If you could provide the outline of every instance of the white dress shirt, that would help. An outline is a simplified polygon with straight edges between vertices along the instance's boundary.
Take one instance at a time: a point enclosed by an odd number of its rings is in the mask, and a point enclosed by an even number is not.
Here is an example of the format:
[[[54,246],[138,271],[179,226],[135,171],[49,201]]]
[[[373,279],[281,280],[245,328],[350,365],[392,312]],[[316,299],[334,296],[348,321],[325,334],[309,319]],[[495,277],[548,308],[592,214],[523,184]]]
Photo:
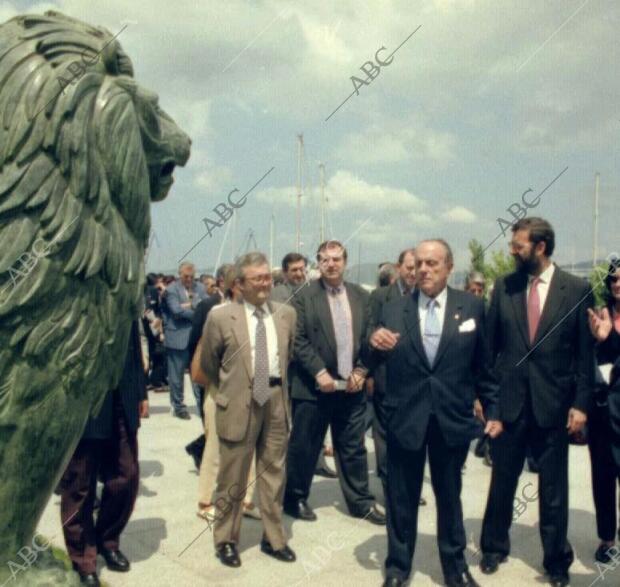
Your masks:
[[[269,377],[281,377],[280,365],[278,351],[278,340],[274,320],[266,302],[262,307],[265,313],[263,317],[266,329],[269,364]],[[244,300],[244,305],[248,327],[251,352],[251,357],[252,371],[254,374],[256,338],[256,328],[258,323],[258,319],[254,314],[257,307]]]
[[[540,280],[537,287],[540,301],[540,313],[542,314],[547,297],[551,280],[555,270],[555,265],[552,263],[538,276]],[[526,300],[528,300],[532,282],[536,276],[528,275],[528,282],[526,294]]]
[[[437,304],[435,308],[435,312],[438,318],[441,331],[443,333],[447,299],[447,286],[434,298],[436,300]],[[419,291],[418,306],[418,311],[420,323],[420,332],[424,333],[426,318],[428,311],[428,305],[431,299],[430,297],[425,294],[422,290]]]

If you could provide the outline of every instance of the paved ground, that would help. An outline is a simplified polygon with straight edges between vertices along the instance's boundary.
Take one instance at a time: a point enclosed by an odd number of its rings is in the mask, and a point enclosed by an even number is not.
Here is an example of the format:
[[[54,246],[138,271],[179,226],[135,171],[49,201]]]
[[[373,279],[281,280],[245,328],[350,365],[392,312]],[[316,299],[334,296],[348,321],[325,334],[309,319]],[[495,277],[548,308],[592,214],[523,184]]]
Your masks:
[[[132,562],[132,571],[125,575],[102,570],[101,576],[112,587],[145,585],[151,587],[197,585],[294,587],[316,585],[326,586],[379,586],[382,582],[382,566],[386,552],[386,529],[346,516],[337,480],[316,478],[310,502],[320,519],[311,523],[284,518],[291,545],[299,557],[295,564],[280,563],[259,552],[262,522],[244,519],[240,549],[242,565],[239,569],[227,569],[215,559],[211,533],[205,522],[196,517],[197,474],[182,447],[200,432],[200,421],[194,414],[189,422],[170,417],[167,394],[151,394],[151,418],[144,422],[140,432],[140,459],[142,475],[139,496],[134,514],[122,538],[121,546]],[[470,453],[464,475],[463,504],[468,541],[467,555],[474,577],[484,586],[538,585],[542,583],[541,550],[537,527],[537,502],[530,503],[514,524],[511,532],[513,548],[511,557],[498,574],[488,578],[479,572],[477,546],[491,471]],[[609,569],[602,579],[591,557],[597,544],[590,484],[589,459],[586,447],[572,447],[570,459],[570,538],[577,556],[572,569],[572,586],[620,585],[620,569]],[[435,508],[428,474],[422,491],[429,503],[420,512],[417,547],[414,562],[413,585],[442,585],[442,579],[436,546]],[[53,495],[40,523],[39,532],[51,537],[56,545],[63,547],[59,518],[59,498]],[[527,472],[522,475],[519,492],[530,482],[535,485],[524,490],[527,497],[535,494],[536,476]],[[380,485],[374,474],[372,443],[368,442],[372,489],[379,495]],[[186,389],[186,399],[193,396]]]

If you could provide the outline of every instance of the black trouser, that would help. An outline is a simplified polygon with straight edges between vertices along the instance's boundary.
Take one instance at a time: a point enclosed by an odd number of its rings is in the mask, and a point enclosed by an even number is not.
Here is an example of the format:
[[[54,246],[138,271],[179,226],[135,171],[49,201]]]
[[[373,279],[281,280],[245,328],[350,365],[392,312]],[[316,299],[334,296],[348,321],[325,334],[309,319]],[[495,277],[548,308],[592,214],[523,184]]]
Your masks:
[[[446,578],[457,576],[467,569],[464,554],[466,543],[461,502],[462,475],[461,471],[467,455],[469,444],[453,447],[446,444],[435,417],[430,417],[424,442],[418,451],[404,450],[388,433],[387,440],[387,508],[388,553],[385,565],[387,576],[406,580],[411,571],[417,533],[417,523],[419,503],[422,488],[427,449],[433,490],[436,498],[437,516],[437,539],[443,573]]]
[[[541,428],[536,424],[530,405],[526,404],[516,421],[512,423],[504,423],[504,432],[490,444],[493,463],[491,483],[482,529],[481,546],[482,553],[494,553],[506,557],[510,551],[509,531],[513,515],[513,503],[528,444],[539,469],[538,494],[539,502],[539,529],[544,553],[543,566],[550,574],[566,572],[574,559],[572,548],[567,539],[568,515],[568,456],[569,438],[565,425],[551,428]]]
[[[293,399],[293,425],[289,442],[287,461],[287,481],[284,502],[291,503],[308,498],[317,459],[321,450],[327,427],[331,425],[332,441],[339,480],[346,504],[351,514],[355,516],[364,516],[375,501],[369,490],[367,452],[364,444],[366,399],[364,392],[355,393],[335,392],[318,394],[316,401]]]
[[[592,477],[592,488],[596,515],[597,533],[600,540],[606,542],[614,542],[617,529],[616,498],[616,482],[620,483],[620,474],[615,463],[611,449],[612,435],[609,418],[608,405],[595,405],[589,414],[588,423],[588,445],[590,453]]]
[[[372,425],[372,432],[375,450],[377,474],[382,483],[384,495],[387,501],[387,490],[386,486],[387,476],[386,428],[385,425],[386,418],[383,403],[385,398],[384,394],[375,392],[372,397],[374,415]]]

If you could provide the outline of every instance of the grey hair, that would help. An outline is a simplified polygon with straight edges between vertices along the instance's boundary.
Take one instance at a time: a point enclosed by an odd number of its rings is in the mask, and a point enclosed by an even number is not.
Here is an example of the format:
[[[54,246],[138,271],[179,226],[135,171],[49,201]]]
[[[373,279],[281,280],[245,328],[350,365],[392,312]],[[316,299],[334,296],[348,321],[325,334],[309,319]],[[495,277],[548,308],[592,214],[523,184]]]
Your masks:
[[[262,252],[249,252],[238,258],[235,264],[235,278],[241,281],[245,278],[244,269],[250,266],[269,265],[267,258]]]
[[[195,269],[195,265],[191,262],[187,261],[185,261],[181,263],[180,264],[178,269],[179,275],[182,270],[182,269],[186,267],[190,267],[193,269]]]
[[[486,284],[486,280],[484,276],[481,272],[477,271],[472,271],[466,276],[465,283],[465,288],[469,287],[471,283],[479,283],[484,285]]]

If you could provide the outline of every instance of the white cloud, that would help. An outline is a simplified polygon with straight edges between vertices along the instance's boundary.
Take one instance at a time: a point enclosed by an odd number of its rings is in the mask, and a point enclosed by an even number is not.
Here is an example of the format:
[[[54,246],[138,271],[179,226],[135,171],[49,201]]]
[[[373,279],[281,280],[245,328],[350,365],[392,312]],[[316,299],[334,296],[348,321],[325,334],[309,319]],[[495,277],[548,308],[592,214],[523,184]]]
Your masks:
[[[458,223],[471,224],[477,220],[477,216],[470,210],[463,206],[456,206],[454,207],[443,211],[440,217],[446,222],[453,223]]]

